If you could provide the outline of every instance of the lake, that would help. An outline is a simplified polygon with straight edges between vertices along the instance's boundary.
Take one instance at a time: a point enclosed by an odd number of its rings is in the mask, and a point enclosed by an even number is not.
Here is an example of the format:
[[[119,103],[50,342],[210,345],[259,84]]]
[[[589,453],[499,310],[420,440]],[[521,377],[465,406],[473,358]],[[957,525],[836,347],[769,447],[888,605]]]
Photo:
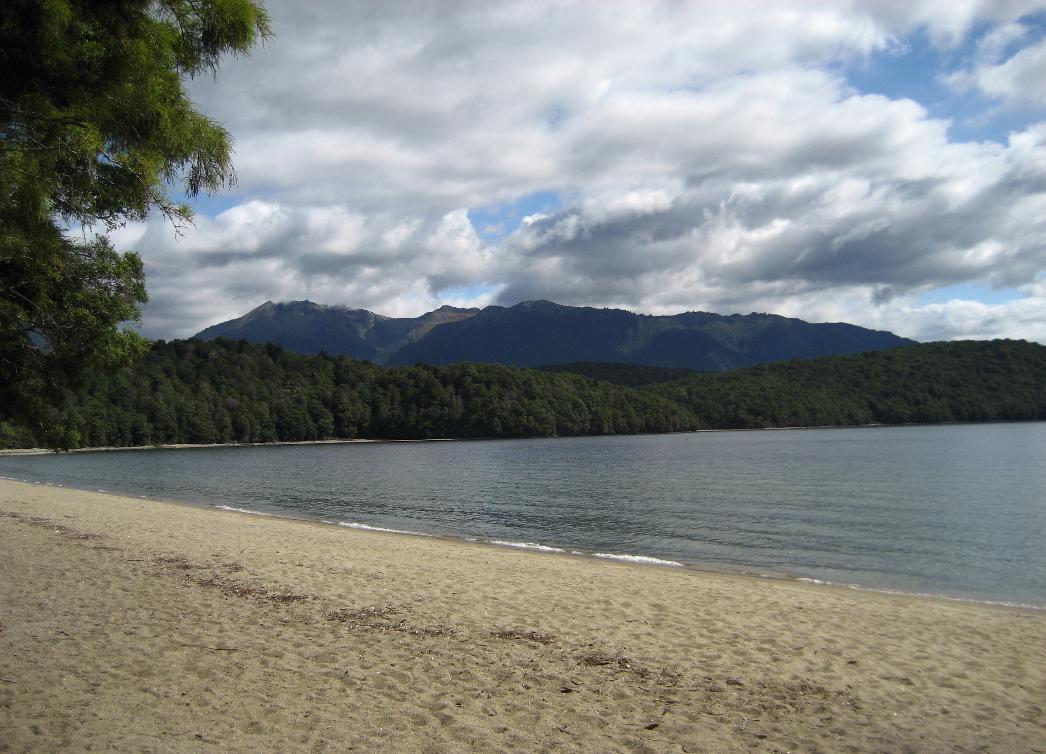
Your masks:
[[[498,542],[503,544],[787,577],[976,600],[1046,606],[1046,423],[1030,423],[767,431],[489,441],[336,444],[153,450],[0,457],[0,477],[314,519],[361,528],[379,528]]]

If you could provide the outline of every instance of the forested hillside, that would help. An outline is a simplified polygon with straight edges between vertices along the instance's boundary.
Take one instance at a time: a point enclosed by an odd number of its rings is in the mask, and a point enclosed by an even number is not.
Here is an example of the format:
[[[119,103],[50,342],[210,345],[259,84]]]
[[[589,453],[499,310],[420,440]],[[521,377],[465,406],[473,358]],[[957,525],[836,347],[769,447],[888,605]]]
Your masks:
[[[854,355],[762,365],[724,373],[695,374],[682,380],[652,385],[646,390],[674,401],[697,415],[703,428],[737,428],[912,423],[961,422],[1046,419],[1046,346],[1022,341],[999,340],[928,343]]]
[[[571,363],[542,366],[542,370],[556,372],[567,372],[598,380],[629,387],[641,387],[658,383],[680,380],[698,373],[690,369],[604,362],[573,362]]]
[[[871,353],[757,366],[727,373],[690,373],[682,379],[659,381],[679,373],[663,369],[592,364],[558,367],[644,387],[632,388],[567,372],[472,364],[387,368],[345,357],[297,355],[276,347],[221,340],[157,342],[141,363],[111,375],[98,375],[75,405],[57,441],[55,433],[0,427],[0,445],[12,446],[46,445],[117,446],[181,443],[267,442],[345,438],[520,437],[770,427],[1046,419],[1046,347],[1021,341],[930,343]]]
[[[512,437],[676,431],[696,428],[696,419],[686,410],[661,397],[573,375],[490,365],[423,366],[386,368],[344,357],[298,355],[276,347],[222,340],[157,342],[140,363],[110,375],[97,375],[68,418],[61,444],[73,446],[117,446],[183,443],[265,442],[348,438]],[[56,442],[44,432],[7,427],[2,439],[7,446],[45,445]]]

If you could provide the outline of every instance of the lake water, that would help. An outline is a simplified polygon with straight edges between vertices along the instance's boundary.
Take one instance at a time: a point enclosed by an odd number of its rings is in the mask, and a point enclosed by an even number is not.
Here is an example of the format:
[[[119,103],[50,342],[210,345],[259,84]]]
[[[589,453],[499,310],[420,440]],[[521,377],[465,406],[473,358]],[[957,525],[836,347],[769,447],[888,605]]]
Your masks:
[[[1046,423],[741,432],[497,441],[314,445],[130,451],[0,458],[0,476],[314,519],[347,525],[401,530],[595,554],[656,559],[690,565],[980,600],[1046,606]]]

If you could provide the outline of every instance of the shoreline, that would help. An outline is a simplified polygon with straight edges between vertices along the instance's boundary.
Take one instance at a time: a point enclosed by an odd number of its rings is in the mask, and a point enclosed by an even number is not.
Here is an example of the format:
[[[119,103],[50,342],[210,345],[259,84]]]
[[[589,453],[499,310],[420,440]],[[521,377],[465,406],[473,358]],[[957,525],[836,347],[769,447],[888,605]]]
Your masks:
[[[692,572],[806,585],[811,588],[841,589],[864,593],[891,595],[907,598],[933,600],[949,603],[976,605],[997,609],[1016,610],[1046,613],[1046,603],[984,598],[966,595],[919,591],[838,581],[793,573],[711,561],[673,560],[665,556],[642,553],[612,553],[533,542],[489,538],[457,533],[433,532],[398,529],[362,522],[329,520],[319,515],[295,514],[284,512],[270,512],[205,501],[185,500],[61,484],[52,482],[21,479],[0,475],[0,485],[9,482],[20,485],[72,490],[111,497],[140,500],[249,517],[260,517],[361,532],[403,537],[417,537],[503,550],[525,551],[536,555],[555,556],[584,560],[597,559],[622,565],[661,569],[681,569]]]
[[[537,542],[493,539],[457,534],[447,534],[389,528],[357,522],[337,521],[314,517],[267,512],[210,503],[196,503],[165,498],[141,497],[147,501],[234,514],[243,517],[261,517],[325,527],[333,527],[361,533],[404,538],[420,538],[499,551],[521,551],[538,556],[557,557],[587,562],[597,559],[622,566],[648,569],[681,570],[705,575],[802,585],[808,588],[852,591],[861,593],[887,595],[906,599],[936,601],[1034,613],[1046,613],[1046,604],[984,599],[926,592],[916,592],[820,579],[781,572],[762,571],[746,567],[705,561],[675,560],[642,554],[608,553],[547,545]],[[98,492],[104,495],[123,497],[122,493]],[[44,484],[17,480],[6,480],[24,484]],[[69,488],[90,492],[81,488]]]
[[[609,553],[592,550],[552,546],[537,542],[485,538],[463,534],[441,533],[399,529],[361,522],[328,520],[320,516],[298,515],[281,512],[269,512],[210,502],[186,500],[72,486],[48,482],[17,479],[0,475],[0,490],[5,482],[33,487],[71,490],[110,497],[138,500],[253,518],[265,518],[370,534],[415,538],[424,538],[448,543],[482,547],[497,550],[515,550],[543,556],[556,556],[585,561],[600,560],[626,566],[672,570],[676,569],[705,574],[803,585],[810,588],[838,589],[862,593],[888,595],[911,599],[980,606],[994,609],[1028,611],[1035,613],[1046,613],[1046,602],[1036,603],[929,592],[919,592],[887,587],[835,581],[791,573],[708,561],[677,560],[641,553]]]
[[[58,450],[43,448],[0,448],[0,456],[26,456],[68,453],[91,453],[156,450],[203,449],[266,447],[382,443],[478,442],[494,441],[565,439],[602,437],[625,437],[747,432],[769,432],[819,430],[836,430],[950,426],[972,426],[1002,424],[1025,424],[1046,422],[1042,419],[1027,420],[1005,420],[954,422],[919,422],[895,424],[876,423],[845,425],[803,425],[775,427],[729,428],[712,428],[670,432],[597,435],[565,435],[514,437],[447,437],[425,438],[364,438],[261,442],[255,443],[186,443],[128,446],[96,446]]]
[[[823,588],[894,596],[907,599],[937,601],[978,606],[995,609],[1046,613],[1046,604],[984,599],[927,592],[916,592],[820,579],[781,572],[771,572],[723,563],[684,560],[680,561],[645,554],[609,553],[546,545],[536,542],[483,538],[459,534],[447,534],[389,528],[360,522],[336,521],[316,517],[259,511],[231,506],[143,496],[139,498],[159,503],[252,517],[261,517],[377,535],[412,538],[418,537],[449,543],[492,549],[496,551],[511,550],[522,551],[540,556],[560,557],[587,562],[597,559],[626,567],[654,569],[679,569],[700,574],[802,585],[814,589]],[[48,485],[44,483],[5,479],[0,476],[0,481],[14,481],[21,484]],[[128,497],[121,493],[105,491],[95,493],[116,497]],[[68,488],[88,492],[96,492],[82,488]]]
[[[1046,684],[1046,614],[679,568],[654,568],[457,541],[365,531],[251,514],[223,518],[207,507],[4,481],[0,483],[0,579],[0,726],[12,751],[71,749],[245,751],[378,749],[415,752],[579,750],[622,751],[971,751],[1024,752],[1040,748],[1046,729],[1041,707]]]

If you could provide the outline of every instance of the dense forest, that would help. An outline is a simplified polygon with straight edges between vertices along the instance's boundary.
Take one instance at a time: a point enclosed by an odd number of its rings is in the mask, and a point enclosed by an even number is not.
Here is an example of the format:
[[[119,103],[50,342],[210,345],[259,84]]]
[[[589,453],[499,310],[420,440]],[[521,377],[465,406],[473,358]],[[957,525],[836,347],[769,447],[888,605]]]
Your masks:
[[[929,343],[867,353],[761,365],[723,373],[696,373],[684,379],[651,385],[647,391],[669,399],[696,414],[703,428],[761,428],[766,427],[1033,420],[1046,420],[1046,346],[1020,341],[997,340]]]
[[[142,362],[112,374],[98,374],[67,416],[62,436],[68,446],[123,446],[178,443],[272,442],[336,438],[421,439],[436,437],[516,437],[682,431],[704,429],[1046,419],[1046,347],[1021,341],[930,343],[856,355],[762,365],[723,373],[700,373],[630,365],[578,364],[539,370],[484,364],[388,368],[344,356],[298,355],[276,346],[224,340],[209,341],[156,342]],[[0,446],[17,447],[56,444],[53,433],[0,425]]]
[[[574,375],[483,364],[387,368],[346,357],[294,354],[277,346],[225,340],[207,341],[156,342],[141,362],[113,374],[97,374],[72,409],[57,440],[49,432],[10,427],[0,428],[3,445],[123,446],[180,443],[272,442],[346,438],[513,437],[679,431],[696,428],[697,421],[689,412],[665,398]]]
[[[574,373],[592,379],[630,387],[641,387],[657,383],[678,380],[700,373],[687,368],[651,366],[635,364],[599,362],[573,362],[539,367],[545,371]]]

